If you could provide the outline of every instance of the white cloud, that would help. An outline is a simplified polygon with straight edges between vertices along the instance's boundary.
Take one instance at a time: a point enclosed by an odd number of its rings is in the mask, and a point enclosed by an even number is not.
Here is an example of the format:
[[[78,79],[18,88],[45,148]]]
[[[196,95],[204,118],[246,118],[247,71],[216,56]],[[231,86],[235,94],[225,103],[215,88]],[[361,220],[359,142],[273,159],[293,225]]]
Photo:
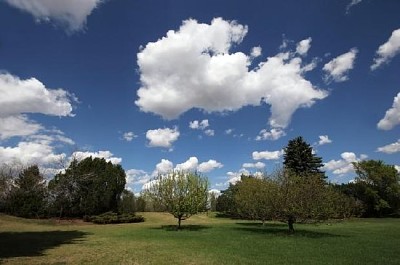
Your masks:
[[[221,195],[221,191],[217,189],[211,189],[208,191],[210,195],[212,193],[217,197],[219,197]]]
[[[260,106],[264,102],[271,105],[271,116],[268,123],[273,127],[286,127],[289,123],[293,113],[300,107],[310,107],[316,100],[325,98],[329,93],[316,88],[303,76],[304,72],[302,59],[291,52],[280,53],[259,64],[255,69],[249,69],[252,57],[240,52],[230,53],[231,47],[241,42],[247,33],[247,27],[232,21],[226,21],[221,18],[215,18],[210,24],[202,24],[193,19],[184,21],[179,30],[175,31],[171,30],[161,39],[147,44],[138,54],[138,63],[140,74],[141,86],[137,93],[138,98],[135,102],[142,111],[155,113],[167,119],[173,119],[193,108],[202,109],[207,112],[216,112],[235,111],[247,105]]]
[[[229,135],[233,133],[234,129],[227,129],[226,131],[225,129],[225,134]]]
[[[190,157],[188,160],[183,163],[179,164],[176,165],[175,169],[181,171],[193,171],[197,169],[198,165],[198,161],[197,157]]]
[[[395,169],[400,173],[400,166],[399,165],[395,165]]]
[[[255,47],[253,47],[251,51],[251,57],[255,58],[261,56],[262,52],[262,48],[259,46]]]
[[[311,42],[312,40],[313,39],[309,38],[301,41],[297,44],[296,51],[298,54],[302,56],[307,55],[307,53],[311,46]]]
[[[319,136],[319,140],[320,139],[318,143],[318,145],[322,145],[332,143],[332,141],[333,140],[329,139],[328,135],[321,135],[323,136]]]
[[[390,130],[399,124],[400,124],[400,91],[395,98],[393,103],[392,108],[386,111],[384,118],[383,118],[378,122],[377,127],[382,130]]]
[[[146,171],[142,170],[134,169],[130,169],[126,171],[127,180],[126,178],[127,185],[136,185],[140,184],[142,185],[150,181],[151,179],[151,177]]]
[[[322,169],[328,171],[332,171],[333,174],[338,175],[343,175],[349,173],[354,172],[354,169],[352,163],[367,159],[367,156],[362,154],[358,159],[356,155],[356,154],[352,152],[345,152],[341,154],[341,159],[337,160],[330,160],[329,162],[325,163]]]
[[[189,127],[192,129],[199,129],[203,130],[209,126],[209,121],[207,119],[200,121],[196,120],[192,121],[189,123]]]
[[[264,140],[277,140],[282,137],[286,135],[286,133],[281,129],[277,128],[277,129],[274,128],[269,131],[265,129],[261,130],[255,140],[259,141]]]
[[[266,164],[265,166],[265,163],[261,162],[257,162],[255,163],[245,163],[241,166],[244,168],[252,168],[261,169],[265,168]]]
[[[132,132],[126,132],[123,134],[123,138],[127,141],[129,142],[133,140],[133,139],[139,137]]]
[[[172,147],[173,142],[177,140],[180,135],[178,128],[175,127],[174,129],[166,128],[162,129],[148,130],[146,133],[146,138],[150,141],[149,144],[150,147],[163,147],[168,148]]]
[[[351,2],[347,5],[346,9],[346,13],[349,14],[350,10],[350,8],[362,2],[362,0],[351,0]]]
[[[259,160],[263,159],[268,160],[277,160],[283,155],[284,151],[282,150],[278,151],[261,151],[263,152],[254,151],[252,154],[253,159],[255,160]]]
[[[247,170],[245,169],[241,169],[237,172],[227,172],[228,180],[226,184],[233,184],[233,185],[237,183],[237,182],[241,180],[241,176],[243,175],[248,176],[250,175],[250,172]]]
[[[38,80],[34,78],[23,80],[8,73],[0,73],[0,139],[4,140],[16,136],[27,136],[35,134],[44,129],[44,127],[34,121],[30,120],[27,114],[32,113],[39,113],[47,115],[60,116],[73,116],[71,101],[75,100],[74,97],[64,90],[60,89],[51,89],[47,88]]]
[[[170,161],[166,159],[162,159],[156,166],[156,168],[152,175],[165,174],[171,172],[173,169],[173,163]]]
[[[120,164],[122,160],[122,158],[116,157],[114,157],[112,153],[109,151],[87,152],[89,151],[82,152],[84,151],[77,151],[72,154],[71,158],[78,159],[76,160],[80,161],[88,157],[97,158],[103,158],[108,162],[110,162],[114,164]]]
[[[380,147],[376,150],[379,152],[382,152],[387,154],[391,154],[395,153],[400,152],[400,138],[397,142],[393,143],[390,144],[382,147]]]
[[[208,129],[203,132],[208,136],[214,136],[215,135],[215,131],[211,129]]]
[[[327,82],[328,83],[332,81],[339,82],[343,82],[348,80],[348,74],[350,70],[354,68],[354,62],[356,58],[358,51],[356,48],[352,48],[349,52],[343,54],[333,59],[329,62],[324,65],[323,69],[326,73],[325,78],[324,76],[325,82]]]
[[[376,52],[376,57],[374,58],[374,62],[371,66],[371,70],[375,70],[381,66],[382,64],[387,63],[400,52],[400,29],[397,29],[392,32],[391,36],[388,41],[380,46]]]
[[[214,160],[210,159],[209,161],[201,163],[197,168],[198,171],[202,173],[206,173],[218,168],[222,168],[223,166],[223,164]]]
[[[29,13],[39,21],[49,22],[55,22],[64,26],[67,30],[72,31],[80,30],[85,24],[87,18],[92,12],[103,0],[3,0],[12,6]]]

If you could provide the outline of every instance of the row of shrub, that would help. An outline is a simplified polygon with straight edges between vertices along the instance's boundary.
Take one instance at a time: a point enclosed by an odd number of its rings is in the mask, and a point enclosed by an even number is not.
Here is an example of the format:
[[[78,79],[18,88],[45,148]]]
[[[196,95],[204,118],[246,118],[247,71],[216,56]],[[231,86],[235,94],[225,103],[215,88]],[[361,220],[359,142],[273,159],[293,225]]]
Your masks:
[[[145,221],[144,217],[140,215],[136,215],[132,213],[116,214],[118,213],[112,212],[108,212],[98,215],[88,216],[84,216],[84,221],[88,222],[92,222],[98,224],[109,224],[128,223],[136,223],[143,222]]]

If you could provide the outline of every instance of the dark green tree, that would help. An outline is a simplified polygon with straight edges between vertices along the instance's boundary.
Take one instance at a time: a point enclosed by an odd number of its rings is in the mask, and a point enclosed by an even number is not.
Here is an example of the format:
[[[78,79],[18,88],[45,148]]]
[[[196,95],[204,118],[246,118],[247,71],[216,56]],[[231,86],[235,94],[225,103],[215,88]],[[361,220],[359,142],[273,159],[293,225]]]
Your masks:
[[[312,174],[318,174],[322,179],[326,178],[323,171],[320,170],[323,165],[322,158],[315,155],[311,146],[300,136],[296,138],[289,141],[288,144],[284,149],[284,162],[283,162],[285,169],[290,170],[294,174],[298,176],[306,176]]]
[[[121,196],[121,201],[119,205],[119,212],[122,213],[126,213],[131,214],[135,213],[136,205],[136,199],[134,194],[130,191],[125,189],[122,193]]]
[[[225,190],[221,191],[221,195],[217,198],[216,207],[216,211],[226,216],[233,217],[239,217],[238,209],[236,204],[235,197],[235,196],[237,192],[237,186],[230,183],[228,188]]]
[[[37,165],[32,166],[28,167],[21,172],[15,180],[12,187],[10,191],[10,195],[8,201],[8,209],[11,214],[18,216],[30,218],[37,218],[42,216],[45,214],[47,197],[47,187],[45,178],[41,175],[39,169]]]

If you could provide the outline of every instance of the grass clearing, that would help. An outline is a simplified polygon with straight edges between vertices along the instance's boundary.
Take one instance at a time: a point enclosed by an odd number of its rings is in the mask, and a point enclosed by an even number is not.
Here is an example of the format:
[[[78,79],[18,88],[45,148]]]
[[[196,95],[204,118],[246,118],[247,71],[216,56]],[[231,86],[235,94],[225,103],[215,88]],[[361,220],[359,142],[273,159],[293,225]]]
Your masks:
[[[207,264],[400,264],[400,219],[358,219],[330,224],[308,225],[295,224],[296,233],[292,235],[286,233],[287,225],[280,223],[267,223],[264,227],[259,223],[248,221],[234,220],[198,214],[183,222],[184,230],[175,231],[176,219],[166,213],[143,213],[146,219],[144,223],[105,225],[97,225],[79,222],[59,222],[55,220],[30,220],[0,215],[0,263],[7,264]]]

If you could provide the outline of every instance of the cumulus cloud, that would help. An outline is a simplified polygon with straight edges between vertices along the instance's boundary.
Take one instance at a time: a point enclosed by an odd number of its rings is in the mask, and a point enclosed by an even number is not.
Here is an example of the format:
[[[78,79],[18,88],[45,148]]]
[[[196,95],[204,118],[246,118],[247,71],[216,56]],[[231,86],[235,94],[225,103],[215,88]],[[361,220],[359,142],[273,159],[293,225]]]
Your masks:
[[[251,57],[255,58],[261,56],[262,52],[262,48],[259,46],[255,47],[253,47],[251,51]]]
[[[210,159],[209,161],[205,162],[202,163],[198,165],[197,170],[202,173],[206,173],[218,168],[222,168],[223,166],[223,164],[214,160]]]
[[[395,153],[400,152],[400,138],[397,142],[393,143],[390,144],[382,147],[380,147],[376,150],[379,152],[382,152],[387,154],[391,154]]]
[[[17,136],[27,136],[32,135],[44,130],[43,126],[29,119],[28,114],[33,113],[38,113],[55,116],[73,116],[72,111],[73,108],[71,103],[75,98],[63,89],[52,89],[46,88],[44,84],[34,78],[23,80],[16,76],[4,72],[0,74],[0,139],[2,140]]]
[[[153,175],[164,174],[165,174],[172,171],[174,167],[172,162],[166,159],[162,159],[156,166],[156,168],[154,172],[153,171]]]
[[[343,152],[341,155],[341,159],[337,160],[330,160],[329,162],[325,163],[322,169],[328,171],[332,171],[333,174],[338,175],[343,175],[349,173],[354,172],[354,169],[352,163],[367,159],[367,156],[362,154],[358,158],[355,153],[351,152]]]
[[[208,119],[207,119],[200,121],[196,120],[192,121],[189,123],[189,127],[192,129],[198,129],[203,130],[209,126],[209,122]]]
[[[120,164],[122,160],[122,158],[116,157],[114,157],[112,153],[109,151],[102,151],[94,152],[84,151],[86,152],[81,151],[77,151],[72,154],[71,158],[78,159],[76,160],[80,161],[88,157],[97,158],[103,158],[108,162],[110,162],[114,164]]]
[[[161,128],[153,130],[148,130],[146,133],[146,137],[149,141],[149,146],[152,147],[158,147],[171,148],[173,143],[179,138],[180,134],[180,133],[177,127],[176,127],[172,129],[171,128],[167,128],[161,129]]]
[[[347,5],[346,9],[346,13],[349,14],[350,10],[353,6],[357,5],[363,1],[361,0],[351,0],[351,2]]]
[[[198,166],[198,161],[197,157],[190,157],[188,160],[183,163],[179,164],[176,165],[175,169],[181,171],[194,171]]]
[[[130,169],[126,171],[126,177],[127,175],[126,184],[127,186],[134,185],[142,185],[150,181],[151,179],[151,177],[146,171],[142,170],[134,169]]]
[[[384,118],[383,118],[378,122],[377,127],[382,130],[390,130],[399,124],[400,124],[400,91],[395,98],[393,103],[392,108],[386,111]]]
[[[333,59],[329,62],[324,65],[323,69],[326,73],[325,78],[324,76],[325,82],[327,82],[328,83],[332,81],[339,82],[343,82],[348,80],[348,74],[350,70],[354,68],[354,62],[356,58],[358,51],[356,48],[352,48],[349,52],[343,54]]]
[[[311,46],[311,42],[312,40],[313,39],[309,38],[301,41],[297,44],[296,51],[298,54],[302,56],[307,55],[307,53]]]
[[[132,132],[125,132],[123,135],[123,139],[124,139],[129,142],[133,140],[133,139],[139,137]]]
[[[208,136],[214,136],[215,135],[215,131],[211,129],[208,129],[203,132]]]
[[[282,150],[278,151],[261,151],[263,152],[254,151],[252,154],[253,159],[255,160],[259,160],[263,159],[268,160],[278,160],[283,155],[284,151]]]
[[[268,58],[253,69],[249,69],[252,57],[240,52],[230,53],[232,46],[240,44],[247,33],[248,28],[233,21],[227,21],[220,18],[212,19],[211,24],[202,24],[192,19],[184,21],[178,31],[171,30],[167,32],[166,36],[154,42],[149,43],[137,54],[140,73],[141,86],[137,93],[138,98],[135,102],[142,111],[156,114],[168,119],[173,119],[193,108],[201,109],[207,112],[218,112],[235,111],[247,105],[259,106],[267,102],[271,107],[271,116],[268,123],[274,128],[278,127],[283,128],[288,125],[293,114],[299,107],[311,107],[316,100],[325,98],[328,93],[313,86],[303,75],[309,69],[304,69],[302,59],[292,52],[283,52]]]
[[[318,145],[322,145],[332,143],[332,141],[333,140],[329,139],[328,135],[321,135],[323,136],[319,136],[319,140]]]
[[[381,66],[382,64],[390,62],[392,58],[396,56],[400,51],[400,29],[397,29],[392,32],[391,36],[388,41],[380,46],[376,52],[376,55],[374,59],[374,63],[371,66],[371,70],[375,70]]]
[[[266,164],[265,166],[265,163],[261,162],[257,162],[255,163],[245,163],[241,166],[244,168],[252,168],[261,169],[265,168]]]
[[[29,0],[4,0],[5,2],[14,7],[29,13],[38,21],[50,22],[54,22],[63,26],[69,31],[76,31],[81,29],[86,23],[87,18],[92,12],[103,0]]]
[[[277,140],[282,137],[286,135],[285,131],[281,129],[277,128],[277,129],[274,128],[268,131],[267,129],[262,129],[259,133],[259,135],[254,139],[258,141],[265,140]]]

